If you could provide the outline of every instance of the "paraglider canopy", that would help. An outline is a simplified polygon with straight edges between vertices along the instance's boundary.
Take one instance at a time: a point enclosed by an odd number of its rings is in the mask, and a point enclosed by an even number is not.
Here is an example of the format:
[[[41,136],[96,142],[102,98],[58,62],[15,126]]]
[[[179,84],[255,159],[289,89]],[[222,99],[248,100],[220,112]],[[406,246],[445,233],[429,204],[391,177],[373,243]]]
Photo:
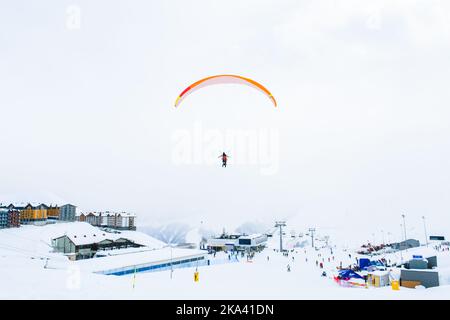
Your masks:
[[[264,94],[271,100],[275,107],[277,107],[277,103],[275,99],[269,91],[262,85],[254,80],[237,75],[231,75],[226,74],[222,75],[217,75],[204,78],[198,81],[193,83],[180,93],[175,102],[175,107],[178,107],[183,100],[187,96],[191,93],[199,89],[210,85],[219,84],[226,84],[230,83],[235,84],[242,84],[247,85],[256,89]]]

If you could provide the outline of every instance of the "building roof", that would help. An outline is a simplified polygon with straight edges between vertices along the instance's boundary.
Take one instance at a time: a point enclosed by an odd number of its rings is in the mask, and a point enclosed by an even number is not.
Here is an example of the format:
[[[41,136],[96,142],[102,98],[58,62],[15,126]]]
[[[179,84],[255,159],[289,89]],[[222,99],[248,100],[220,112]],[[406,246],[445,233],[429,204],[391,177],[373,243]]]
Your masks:
[[[58,224],[58,230],[59,236],[54,237],[53,239],[58,239],[67,236],[76,246],[97,243],[104,240],[109,240],[113,241],[121,236],[110,233],[101,230],[87,223],[81,222],[71,222],[73,223],[62,224]]]
[[[86,271],[97,272],[121,268],[128,268],[146,264],[157,264],[170,262],[172,260],[177,260],[201,257],[207,257],[207,252],[201,250],[172,248],[167,247],[153,250],[138,250],[141,252],[133,252],[99,258],[80,260],[76,261],[76,264]]]
[[[67,223],[62,223],[58,224],[53,228],[59,231],[54,233],[53,240],[66,236],[77,246],[91,244],[100,242],[104,240],[116,241],[120,239],[125,239],[140,245],[146,246],[152,248],[158,248],[163,247],[164,243],[142,233],[134,231],[121,231],[117,233],[112,233],[104,231],[85,222],[71,222]]]
[[[239,239],[253,239],[261,237],[267,237],[266,235],[260,234],[252,234],[250,235],[245,235],[240,237]]]
[[[9,208],[9,207],[13,207],[13,208],[22,210],[29,206],[30,206],[33,208],[42,208],[40,207],[48,208],[48,206],[42,203],[30,202],[21,202],[17,203],[11,203],[7,205],[3,206]]]
[[[91,212],[77,212],[76,215],[79,216],[82,214],[84,214],[85,216],[89,215],[100,216],[106,217],[104,216],[117,216],[119,215],[123,217],[135,217],[137,216],[133,213],[125,212],[121,212],[103,211],[95,211]]]
[[[76,206],[69,203],[66,204],[60,206],[62,207],[67,206],[77,207]]]
[[[229,239],[233,240],[237,239],[243,235],[239,234],[222,234],[222,235],[215,237],[210,238],[213,239],[224,239],[231,240]]]
[[[18,209],[22,209],[29,203],[21,202],[13,202],[15,203],[11,203],[5,204],[5,207],[11,207],[11,206]]]
[[[19,211],[15,209],[10,209],[6,207],[7,208],[3,207],[0,207],[0,212],[5,213],[14,213],[19,214]]]
[[[84,233],[72,234],[66,234],[56,238],[54,240],[62,238],[66,236],[72,242],[77,246],[98,243],[105,240],[114,241],[113,236],[111,237],[109,233],[103,232],[98,232],[96,233],[88,233],[82,234]]]
[[[405,240],[404,240],[398,243],[401,244],[406,244],[413,243],[417,243],[420,241],[416,239],[410,239],[412,238]]]
[[[378,276],[385,276],[390,274],[390,271],[386,270],[377,270],[368,272],[370,274],[371,274]]]
[[[63,206],[70,206],[77,207],[71,204],[65,204],[61,206],[57,206],[59,205],[55,203],[50,203],[50,205],[44,204],[46,203],[36,202],[13,202],[11,203],[0,203],[0,208],[7,208],[11,206],[16,207],[14,208],[24,209],[26,206],[31,205],[32,207],[36,207],[43,206],[50,208],[59,208]]]

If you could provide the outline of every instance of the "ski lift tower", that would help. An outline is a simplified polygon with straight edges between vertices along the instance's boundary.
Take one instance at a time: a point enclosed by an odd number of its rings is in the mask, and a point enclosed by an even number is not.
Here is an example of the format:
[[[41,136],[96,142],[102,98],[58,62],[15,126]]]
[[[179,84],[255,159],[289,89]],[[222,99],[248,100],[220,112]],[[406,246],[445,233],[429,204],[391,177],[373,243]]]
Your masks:
[[[309,228],[308,230],[311,236],[311,240],[312,248],[314,248],[314,234],[316,230],[315,228]]]
[[[280,229],[280,252],[284,251],[283,250],[282,241],[282,227],[285,227],[286,226],[286,222],[284,221],[276,221],[275,226],[275,227],[279,227]]]

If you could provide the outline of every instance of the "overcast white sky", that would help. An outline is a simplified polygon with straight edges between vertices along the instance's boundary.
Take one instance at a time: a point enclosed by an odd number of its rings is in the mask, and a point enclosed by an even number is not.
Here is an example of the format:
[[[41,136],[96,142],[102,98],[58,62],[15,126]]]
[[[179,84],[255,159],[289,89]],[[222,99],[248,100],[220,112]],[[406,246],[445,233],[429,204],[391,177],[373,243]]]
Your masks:
[[[290,218],[304,225],[379,234],[382,229],[399,235],[402,212],[407,215],[408,232],[422,236],[422,214],[428,218],[430,233],[448,233],[450,206],[450,3],[446,1],[278,1],[259,0],[241,1],[17,1],[1,2],[0,17],[0,181],[0,202],[33,200],[40,201],[71,202],[87,210],[126,210],[138,213],[140,224],[186,219],[194,224],[202,220],[212,223],[259,221],[270,223],[276,218]],[[240,130],[271,130],[278,133],[276,174],[263,175],[258,165],[232,163],[224,170],[219,163],[177,164],[173,161],[174,135],[181,130],[193,132],[196,124],[223,134]],[[249,87],[232,85],[208,87],[189,96],[178,110],[173,108],[173,101],[186,86],[202,77],[223,73],[234,73],[253,78],[269,88],[278,101],[279,109],[273,108],[267,98]],[[74,19],[73,7],[80,12],[79,29]],[[228,152],[236,159],[243,155],[232,149]]]

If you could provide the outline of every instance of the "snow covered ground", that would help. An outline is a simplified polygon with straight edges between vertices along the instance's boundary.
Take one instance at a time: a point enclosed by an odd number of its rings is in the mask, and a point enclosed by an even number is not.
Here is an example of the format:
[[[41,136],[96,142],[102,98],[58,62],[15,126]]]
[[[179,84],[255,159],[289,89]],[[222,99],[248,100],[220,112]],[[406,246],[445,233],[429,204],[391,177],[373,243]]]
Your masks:
[[[239,258],[240,262],[217,264],[199,267],[199,282],[194,282],[194,268],[175,269],[171,277],[171,271],[140,273],[122,276],[111,276],[95,274],[79,266],[84,263],[69,262],[59,254],[50,253],[51,249],[42,238],[47,239],[55,231],[60,232],[59,227],[36,227],[28,226],[18,229],[0,230],[0,299],[7,299],[450,299],[450,285],[422,290],[402,288],[397,292],[389,287],[379,288],[342,288],[329,278],[341,261],[344,266],[354,262],[354,252],[335,248],[333,253],[334,261],[328,262],[328,257],[332,257],[329,248],[316,251],[309,247],[297,248],[287,257],[275,251],[278,246],[278,238],[276,234],[270,239],[268,247],[251,261]],[[438,252],[439,271],[450,268],[450,252]],[[328,277],[321,277],[322,270],[316,266],[316,260],[324,259],[324,269],[328,272]],[[285,246],[292,247],[299,240],[285,237]],[[216,259],[227,259],[226,255],[218,254]],[[155,244],[160,243],[149,237],[148,241]],[[46,257],[51,257],[50,261],[45,269]],[[427,248],[414,249],[415,254]],[[142,234],[136,233],[137,237],[148,237]],[[288,263],[291,267],[291,272],[287,272]]]

